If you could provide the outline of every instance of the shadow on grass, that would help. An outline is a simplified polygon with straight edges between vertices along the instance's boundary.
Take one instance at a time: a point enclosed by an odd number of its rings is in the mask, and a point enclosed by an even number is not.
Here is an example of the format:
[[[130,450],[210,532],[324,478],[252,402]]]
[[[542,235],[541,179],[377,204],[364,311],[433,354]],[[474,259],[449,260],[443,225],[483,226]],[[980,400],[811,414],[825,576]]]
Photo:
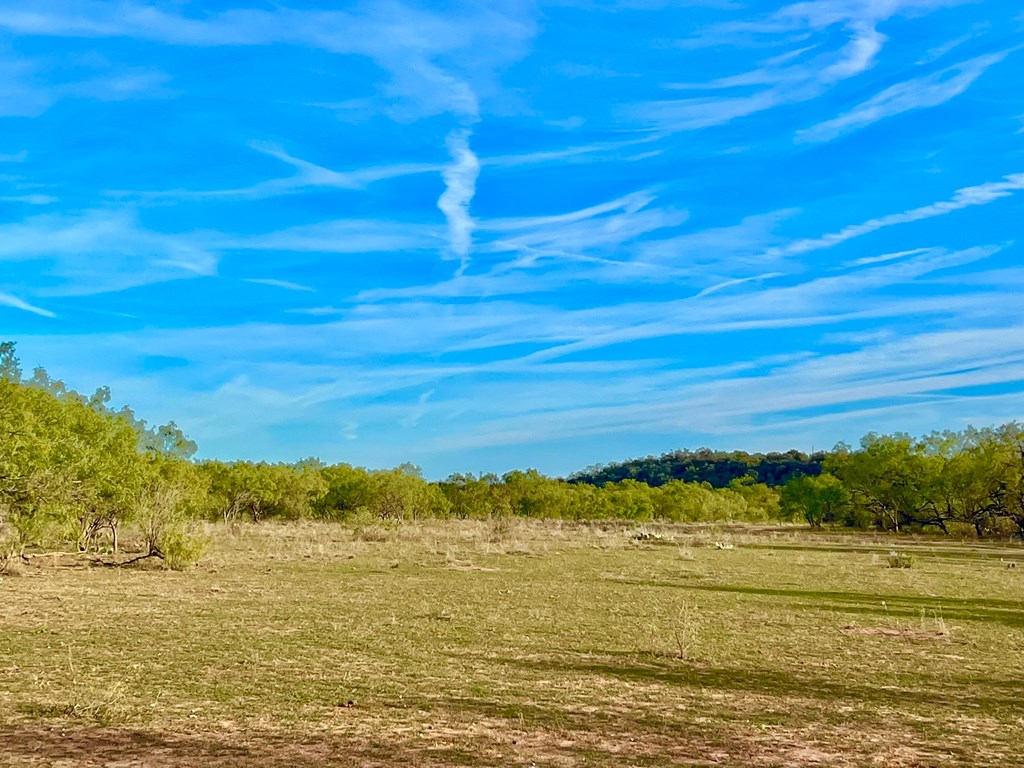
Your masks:
[[[920,619],[923,611],[926,619],[934,619],[991,622],[1013,627],[1024,627],[1024,601],[1011,600],[918,596],[760,587],[743,585],[723,585],[694,583],[688,580],[626,579],[615,578],[614,582],[634,585],[779,598],[792,601],[791,607],[914,619]]]
[[[750,766],[866,765],[937,766],[1004,766],[1011,746],[986,734],[975,734],[998,760],[978,760],[972,743],[948,740],[950,724],[963,715],[978,717],[977,707],[1000,707],[1002,733],[1010,734],[1018,717],[1018,687],[1007,685],[992,697],[966,697],[952,685],[941,691],[891,690],[869,686],[849,686],[832,680],[728,668],[698,667],[680,662],[645,662],[627,654],[571,659],[503,659],[504,664],[544,678],[551,692],[524,693],[524,698],[438,697],[429,706],[459,717],[503,719],[514,728],[545,728],[579,740],[576,746],[561,750],[566,758],[586,758],[593,764],[652,766],[707,765]],[[604,687],[611,695],[582,707],[576,702],[560,699],[559,688],[571,689],[584,674],[630,684]],[[656,683],[690,688],[691,696],[669,694],[660,704],[636,696],[637,684]],[[920,756],[887,762],[888,752],[894,745],[913,742]],[[601,743],[603,750],[585,749],[585,741]],[[739,693],[734,699],[721,693]],[[873,738],[856,738],[858,732]]]
[[[753,550],[775,550],[805,552],[821,552],[868,555],[874,554],[883,556],[894,549],[908,552],[922,558],[994,564],[1009,560],[1017,562],[1024,562],[1024,551],[1021,547],[969,544],[958,545],[945,543],[918,542],[895,539],[888,539],[877,543],[832,543],[826,542],[805,544],[782,542],[760,543],[745,543],[742,548]]]
[[[822,713],[838,712],[838,705],[860,705],[871,711],[882,708],[905,712],[933,708],[974,715],[982,713],[1016,720],[1019,716],[1020,691],[1024,689],[1024,680],[1017,679],[962,676],[946,679],[926,674],[914,675],[910,685],[895,686],[854,683],[844,679],[839,669],[836,678],[743,667],[720,667],[656,658],[647,659],[634,654],[616,652],[593,656],[545,660],[506,658],[501,663],[519,667],[534,674],[568,676],[591,675],[637,683],[656,683],[691,688],[703,693],[738,692],[779,699],[780,708],[796,700],[812,700]]]
[[[505,722],[510,732],[522,733],[524,752],[531,756],[526,765],[546,765],[529,746],[541,733],[546,743],[544,753],[551,765],[633,766],[637,768],[704,767],[712,765],[747,766],[753,764],[755,755],[763,756],[769,746],[752,743],[747,737],[748,722],[732,714],[693,709],[680,710],[670,706],[657,709],[628,701],[596,699],[584,706],[557,700],[533,700],[532,693],[530,700],[498,699],[482,696],[442,696],[423,703],[425,707],[450,719],[473,721],[480,719]],[[713,720],[704,714],[715,714]]]
[[[806,607],[832,609],[836,611],[919,618],[923,610],[927,618],[940,617],[944,620],[954,619],[1000,623],[1011,627],[1024,627],[1024,602],[1012,600],[960,598],[863,593],[771,588],[739,585],[686,584],[685,589],[773,597],[812,602],[810,606],[797,604],[793,607]]]
[[[481,766],[480,755],[469,749],[439,748],[401,743],[377,742],[335,734],[321,734],[314,738],[301,734],[251,734],[246,732],[174,733],[119,727],[91,727],[72,724],[46,726],[34,725],[10,725],[0,727],[0,764],[24,766],[74,765],[87,766],[129,765],[150,768],[293,768],[310,768],[327,765],[340,765],[373,768],[405,764],[438,768],[442,766]]]

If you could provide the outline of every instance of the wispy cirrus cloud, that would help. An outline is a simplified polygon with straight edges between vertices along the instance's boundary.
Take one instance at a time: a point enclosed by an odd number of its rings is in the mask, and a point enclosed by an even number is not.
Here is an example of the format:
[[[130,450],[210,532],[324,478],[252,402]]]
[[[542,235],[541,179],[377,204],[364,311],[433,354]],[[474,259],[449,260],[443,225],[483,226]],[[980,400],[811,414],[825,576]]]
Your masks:
[[[776,230],[781,223],[796,216],[800,212],[792,208],[744,217],[738,224],[682,232],[667,238],[651,238],[638,245],[638,253],[641,259],[703,272],[713,272],[720,269],[722,264],[726,264],[733,269],[755,267],[763,262],[762,255],[766,249],[780,246],[785,240]]]
[[[717,45],[744,47],[762,39],[787,46],[786,52],[768,59],[759,67],[741,74],[714,79],[706,82],[668,84],[669,89],[681,91],[741,91],[741,95],[703,96],[648,101],[627,108],[626,113],[667,131],[692,131],[719,125],[785,105],[801,103],[819,97],[836,84],[873,68],[888,38],[877,29],[881,23],[900,14],[930,11],[958,4],[965,0],[889,0],[885,2],[849,2],[845,0],[793,3],[756,20],[722,23],[703,30],[699,36],[683,41],[682,48],[691,50]],[[809,37],[824,34],[838,26],[847,41],[837,49],[829,50],[827,38],[808,42]],[[753,93],[742,92],[757,87]]]
[[[53,63],[45,59],[13,54],[0,48],[0,117],[37,118],[63,99],[80,99],[106,102],[159,97],[170,95],[165,87],[170,79],[167,74],[155,68],[128,67],[100,58],[86,58],[68,72],[54,71]]]
[[[655,198],[650,192],[639,192],[580,210],[546,216],[485,220],[476,224],[482,237],[480,248],[486,254],[515,253],[514,259],[493,264],[484,274],[458,274],[453,279],[428,285],[362,291],[357,300],[374,301],[416,297],[446,297],[493,296],[551,291],[578,281],[677,280],[706,284],[697,295],[706,296],[731,287],[781,277],[782,271],[763,272],[764,264],[780,264],[797,256],[826,250],[885,229],[918,222],[998,201],[1024,189],[1024,174],[1010,174],[1002,180],[958,189],[950,199],[864,221],[821,236],[786,241],[775,231],[780,222],[795,218],[799,212],[790,210],[749,217],[737,225],[685,233],[662,239],[651,237],[663,229],[678,229],[687,220],[687,212],[651,206]],[[865,266],[927,253],[930,249],[914,249],[854,260],[849,267]],[[571,271],[552,271],[552,264],[575,264]],[[522,272],[548,266],[531,277]]]
[[[982,24],[973,30],[965,34],[944,42],[943,43],[928,50],[916,63],[918,66],[930,64],[944,57],[951,52],[977,37],[989,28],[990,24]]]
[[[9,195],[0,196],[0,202],[21,203],[36,206],[44,206],[52,204],[59,201],[59,198],[49,195],[37,193],[31,194]]]
[[[541,149],[532,151],[480,157],[481,166],[503,169],[560,162],[598,162],[624,159],[621,150],[634,148],[663,140],[665,136],[658,134],[608,141],[600,141],[554,149]]]
[[[551,473],[679,445],[784,449],[791,440],[853,439],[870,429],[954,427],[967,413],[988,418],[1021,411],[1021,246],[1014,243],[1024,174],[1003,175],[1022,157],[1013,102],[1020,26],[1001,0],[870,0],[645,2],[344,4],[236,2],[213,5],[159,0],[0,0],[0,98],[5,137],[0,172],[0,314],[23,355],[84,390],[105,382],[153,421],[177,418],[210,456],[291,459],[310,454],[375,466],[420,460],[432,477],[465,468],[500,470],[529,463]],[[894,115],[884,142],[825,142]]]
[[[961,188],[949,199],[901,212],[874,218],[862,223],[848,226],[836,232],[813,238],[802,239],[765,251],[765,257],[792,256],[833,247],[850,240],[868,235],[887,228],[921,221],[945,215],[968,208],[985,205],[1010,196],[1024,189],[1024,174],[1012,174],[999,181]]]
[[[661,229],[677,226],[688,218],[685,211],[653,206],[655,195],[643,191],[628,194],[620,198],[566,213],[474,221],[474,228],[479,234],[478,252],[488,260],[485,271],[469,275],[463,267],[451,279],[431,284],[361,291],[356,300],[368,302],[418,297],[448,298],[505,296],[549,292],[574,282],[587,281],[610,283],[623,280],[668,278],[674,270],[660,264],[651,264],[625,256],[622,249],[645,235]]]
[[[246,251],[271,251],[332,254],[368,254],[392,252],[410,252],[439,249],[444,242],[444,231],[437,226],[384,219],[341,219],[265,232],[242,235],[217,234],[208,236],[206,243],[219,250]]]
[[[274,158],[296,168],[296,173],[290,176],[274,178],[241,187],[201,190],[186,190],[182,189],[147,191],[118,190],[108,193],[113,196],[135,198],[148,201],[158,200],[259,200],[317,190],[332,189],[358,191],[378,182],[410,176],[441,172],[445,166],[441,163],[401,163],[366,167],[350,170],[335,170],[295,156],[286,151],[278,144],[254,140],[248,144],[253,150]]]
[[[285,290],[297,292],[316,292],[315,288],[291,281],[268,278],[244,278],[243,282],[271,287],[279,288]]]
[[[171,12],[155,6],[126,0],[115,9],[104,3],[82,0],[68,4],[41,2],[30,12],[0,8],[0,26],[23,35],[86,37],[126,37],[173,45],[210,46],[249,46],[281,43],[307,46],[336,54],[368,57],[391,76],[379,91],[381,109],[399,122],[447,113],[455,117],[459,126],[448,134],[447,144],[452,161],[440,169],[447,189],[437,203],[448,223],[450,252],[465,266],[469,255],[473,225],[469,210],[481,164],[469,146],[470,128],[480,115],[479,91],[491,89],[495,68],[520,56],[534,31],[531,19],[511,6],[506,10],[467,7],[456,13],[434,13],[392,1],[353,12],[237,9],[199,16]],[[375,181],[436,170],[433,164],[404,164],[343,174],[297,159],[278,149],[264,146],[260,149],[298,168],[295,176],[238,188],[189,193],[178,190],[157,197],[263,198],[314,187],[357,189]]]
[[[1000,181],[960,188],[948,199],[900,212],[877,217],[821,236],[784,241],[775,231],[778,224],[797,215],[798,211],[782,211],[749,218],[734,226],[684,234],[665,240],[647,240],[637,248],[643,258],[691,268],[691,274],[712,274],[725,263],[734,271],[756,270],[767,263],[778,264],[789,258],[832,248],[847,242],[890,228],[948,215],[965,209],[986,205],[1011,196],[1024,189],[1024,174],[1010,174]],[[931,252],[927,247],[864,257],[852,261],[847,266],[852,268],[878,264]],[[759,272],[753,275],[743,275],[714,284],[700,294],[751,281],[755,282],[766,276]],[[779,277],[783,273],[771,272],[766,277]]]
[[[0,291],[0,306],[11,308],[28,312],[37,315],[49,318],[57,318],[56,314],[50,311],[31,304],[17,297]]]
[[[768,288],[743,294],[739,299],[726,295],[707,295],[658,304],[657,311],[641,313],[636,321],[615,323],[611,329],[582,334],[574,340],[531,353],[528,360],[544,361],[627,343],[673,336],[821,326],[843,322],[901,316],[909,312],[923,315],[955,311],[953,300],[945,298],[908,301],[877,302],[870,299],[870,292],[886,286],[903,285],[924,275],[986,259],[1001,251],[996,245],[952,252],[929,250],[918,257],[857,272],[817,278],[794,284]]]
[[[927,252],[931,249],[925,248],[915,249],[859,258],[850,262],[845,266],[852,267],[858,267],[892,261],[905,258],[909,256],[915,256]]]
[[[682,224],[688,217],[688,211],[669,206],[660,207],[653,204],[657,198],[650,191],[638,191],[614,200],[561,214],[518,218],[496,219],[480,222],[480,232],[492,233],[487,249],[496,252],[518,252],[523,256],[518,265],[535,263],[539,258],[560,259],[575,259],[616,250],[624,243],[644,235]]]
[[[99,210],[73,215],[53,214],[30,217],[21,222],[0,225],[0,262],[39,262],[52,283],[40,292],[47,295],[89,295],[182,278],[215,275],[219,256],[209,248],[201,235],[182,236],[161,233],[144,227],[133,210]]]
[[[784,273],[776,272],[771,272],[752,276],[727,280],[710,286],[702,290],[696,294],[695,298],[699,299],[718,292],[742,285],[754,282],[761,282],[778,277],[782,277]]]
[[[521,355],[518,347],[526,343],[570,342],[576,351],[631,339],[687,336],[724,333],[732,326],[779,327],[795,323],[830,326],[833,317],[844,314],[895,318],[956,313],[965,308],[987,312],[988,318],[1001,316],[1010,297],[1000,304],[982,291],[962,297],[921,295],[876,303],[871,294],[887,287],[913,282],[921,277],[989,258],[1000,250],[992,247],[953,252],[931,249],[917,257],[845,274],[810,278],[800,282],[748,291],[740,301],[721,295],[571,309],[508,301],[450,305],[442,315],[436,302],[417,300],[385,304],[358,304],[332,309],[333,319],[309,325],[250,323],[186,329],[154,329],[137,341],[140,352],[209,360],[247,357],[257,351],[268,353],[272,362],[282,350],[319,353],[324,364],[350,360],[377,360],[380,355],[408,356],[429,353],[434,361],[414,364],[421,371],[448,375],[452,370],[470,374],[482,364],[474,360],[443,362],[439,356],[471,349],[511,349],[488,363],[528,372],[570,351],[558,346],[558,354]],[[390,371],[380,368],[377,375],[387,377]]]
[[[960,63],[923,77],[912,79],[889,87],[835,119],[823,122],[797,133],[797,140],[807,142],[826,142],[884,119],[915,110],[939,106],[962,94],[992,66],[1001,62],[1018,49],[1009,49],[1000,52],[977,57]]]
[[[480,449],[499,444],[536,444],[539,435],[551,441],[627,432],[677,434],[681,431],[706,435],[749,437],[766,420],[775,431],[803,425],[807,413],[816,409],[839,410],[838,415],[811,417],[819,425],[811,434],[822,440],[822,422],[869,420],[876,411],[917,413],[914,424],[930,424],[937,408],[959,425],[967,425],[957,414],[977,398],[952,395],[948,392],[982,386],[1017,384],[1024,381],[1024,334],[1020,325],[1006,324],[999,327],[920,333],[870,344],[851,352],[799,356],[787,361],[775,359],[753,360],[743,376],[723,376],[719,370],[691,371],[696,381],[671,383],[670,377],[654,371],[643,377],[659,395],[655,398],[629,399],[610,405],[581,385],[566,387],[562,402],[507,418],[484,419],[479,430],[437,440],[430,449]]]
[[[392,76],[382,95],[397,101],[388,106],[398,118],[453,112],[463,114],[478,112],[477,95],[469,80],[486,83],[499,64],[520,57],[535,28],[529,16],[484,7],[465,9],[458,13],[436,13],[395,2],[383,3],[355,12],[287,9],[233,9],[201,15],[170,11],[153,4],[128,0],[116,3],[82,0],[63,2],[40,0],[29,10],[0,6],[0,27],[23,36],[102,38],[130,38],[168,45],[205,47],[232,46],[300,45],[344,55],[357,55],[371,58]],[[457,66],[460,53],[469,53],[469,66]]]
[[[394,179],[429,174],[443,174],[456,167],[449,150],[449,162],[437,161],[396,163],[341,170],[330,168],[295,155],[277,143],[253,140],[247,145],[257,152],[274,158],[297,169],[293,175],[273,178],[243,186],[214,189],[110,190],[107,196],[145,201],[212,200],[259,200],[314,191],[333,190],[363,191],[374,184]],[[608,163],[646,159],[634,156],[623,156],[622,151],[661,140],[661,135],[647,136],[617,141],[605,141],[567,147],[490,156],[477,156],[478,172],[487,169],[501,171],[533,166],[557,165],[563,163]],[[466,129],[454,129],[451,134],[458,134]]]

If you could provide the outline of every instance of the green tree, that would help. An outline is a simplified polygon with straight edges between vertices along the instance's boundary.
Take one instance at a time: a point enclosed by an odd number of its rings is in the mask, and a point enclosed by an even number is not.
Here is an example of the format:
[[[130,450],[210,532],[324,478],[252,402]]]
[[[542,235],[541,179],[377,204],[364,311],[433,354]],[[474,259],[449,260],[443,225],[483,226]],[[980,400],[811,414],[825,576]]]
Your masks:
[[[317,516],[326,519],[342,520],[350,517],[362,510],[368,509],[370,494],[370,475],[365,469],[352,467],[346,463],[327,467],[321,470],[320,474],[326,486],[325,492],[316,504],[314,511]]]
[[[800,518],[813,527],[819,527],[824,524],[839,522],[844,519],[850,502],[850,495],[839,479],[827,473],[815,477],[805,476],[792,479],[782,488],[780,501],[782,514],[790,520]]]
[[[428,483],[407,464],[395,469],[371,473],[369,477],[367,507],[371,513],[383,520],[398,520],[415,519],[423,517],[447,517],[450,511],[450,504],[444,493],[437,487]]]
[[[840,479],[850,493],[855,512],[867,516],[880,528],[898,531],[906,527],[920,527],[934,525],[946,532],[950,518],[946,510],[936,503],[933,489],[944,462],[941,456],[928,454],[906,434],[883,436],[870,434],[862,440],[861,450],[845,453],[834,453],[826,462],[826,469]]]
[[[448,501],[452,516],[461,519],[482,519],[501,512],[501,505],[496,501],[501,494],[496,494],[494,488],[497,478],[492,475],[484,475],[477,477],[469,473],[467,474],[453,474],[437,486]]]

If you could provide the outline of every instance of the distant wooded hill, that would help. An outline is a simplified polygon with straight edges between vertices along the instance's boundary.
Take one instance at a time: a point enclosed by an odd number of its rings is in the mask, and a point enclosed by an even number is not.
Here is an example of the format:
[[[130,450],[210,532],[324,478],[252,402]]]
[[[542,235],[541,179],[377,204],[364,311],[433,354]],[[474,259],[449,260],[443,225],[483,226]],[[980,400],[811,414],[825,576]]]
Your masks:
[[[699,483],[706,482],[717,489],[727,487],[734,481],[750,478],[755,482],[778,488],[796,476],[816,476],[822,473],[826,452],[817,452],[810,455],[796,450],[769,453],[725,452],[702,449],[696,451],[680,450],[666,453],[658,457],[651,456],[605,465],[592,466],[568,477],[570,483],[582,483],[600,486],[628,479],[639,481],[657,487],[674,480]]]

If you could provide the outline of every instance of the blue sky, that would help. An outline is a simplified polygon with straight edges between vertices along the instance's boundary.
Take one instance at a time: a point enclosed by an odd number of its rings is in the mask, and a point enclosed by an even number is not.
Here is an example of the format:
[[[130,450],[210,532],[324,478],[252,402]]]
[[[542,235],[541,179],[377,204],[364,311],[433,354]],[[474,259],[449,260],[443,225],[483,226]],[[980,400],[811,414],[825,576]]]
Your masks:
[[[1024,14],[1007,0],[822,0],[790,3],[739,0],[379,3],[0,0],[0,337],[15,339],[26,366],[40,364],[82,391],[105,384],[150,421],[177,420],[209,457],[292,460],[307,456],[376,467],[416,461],[428,475],[534,467],[550,473],[681,447],[811,450],[874,431],[925,431],[1024,419]]]

